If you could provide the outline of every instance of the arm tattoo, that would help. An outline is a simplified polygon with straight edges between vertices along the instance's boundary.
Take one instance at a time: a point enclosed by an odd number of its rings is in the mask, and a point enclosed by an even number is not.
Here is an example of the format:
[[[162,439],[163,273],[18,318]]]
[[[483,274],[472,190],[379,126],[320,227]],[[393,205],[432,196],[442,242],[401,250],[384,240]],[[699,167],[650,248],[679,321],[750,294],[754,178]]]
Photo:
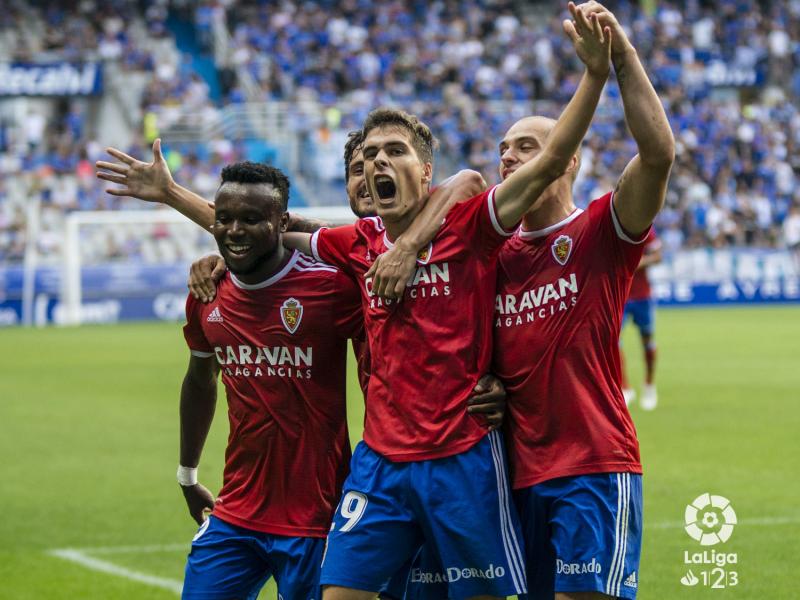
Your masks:
[[[324,227],[332,227],[332,224],[316,219],[310,219],[292,215],[290,218],[289,226],[287,231],[291,232],[310,233],[314,233],[318,230]]]
[[[613,55],[612,53],[612,63],[614,67],[619,87],[622,89],[625,81],[627,80],[627,66],[625,60],[625,54]]]

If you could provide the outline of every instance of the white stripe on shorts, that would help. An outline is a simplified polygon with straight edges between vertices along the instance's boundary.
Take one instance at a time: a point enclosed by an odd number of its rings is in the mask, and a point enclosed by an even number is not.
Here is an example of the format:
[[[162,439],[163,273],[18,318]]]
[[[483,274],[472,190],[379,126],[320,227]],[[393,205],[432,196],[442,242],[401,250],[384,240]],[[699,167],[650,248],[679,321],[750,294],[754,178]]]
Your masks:
[[[514,582],[514,586],[518,594],[523,593],[527,590],[524,572],[524,563],[521,559],[521,555],[514,530],[508,505],[507,486],[505,476],[505,464],[502,458],[501,443],[498,432],[490,432],[489,437],[497,482],[498,498],[500,509],[500,530],[503,541],[503,547],[511,576]]]
[[[630,475],[626,473],[616,473],[618,493],[617,512],[615,520],[615,547],[606,588],[606,595],[618,596],[621,583],[624,572],[625,559],[627,548],[629,505],[630,499]]]
[[[501,531],[506,559],[509,565],[509,570],[516,589],[517,594],[527,593],[527,587],[524,566],[524,561],[513,525],[509,503],[509,489],[506,477],[505,464],[502,459],[503,455],[499,431],[492,431],[489,435],[498,488],[498,493],[501,523]]]
[[[608,573],[608,577],[606,587],[606,595],[612,595],[612,582],[615,578],[615,574],[619,558],[620,542],[620,532],[622,508],[622,496],[620,478],[620,473],[616,474],[618,496],[617,503],[617,512],[615,518],[614,551]]]
[[[500,521],[500,528],[506,560],[509,566],[509,570],[516,590],[519,589],[519,583],[518,572],[512,566],[511,556],[507,537],[506,520],[506,514],[504,510],[504,504],[502,490],[502,480],[500,474],[502,470],[502,462],[497,455],[493,436],[494,432],[490,432],[488,436],[490,441],[490,446],[498,491],[498,497]]]
[[[630,474],[625,472],[622,476],[624,491],[624,511],[622,525],[622,548],[619,568],[619,572],[615,588],[615,594],[619,596],[624,575],[626,554],[627,554],[627,544],[629,529],[630,501]]]

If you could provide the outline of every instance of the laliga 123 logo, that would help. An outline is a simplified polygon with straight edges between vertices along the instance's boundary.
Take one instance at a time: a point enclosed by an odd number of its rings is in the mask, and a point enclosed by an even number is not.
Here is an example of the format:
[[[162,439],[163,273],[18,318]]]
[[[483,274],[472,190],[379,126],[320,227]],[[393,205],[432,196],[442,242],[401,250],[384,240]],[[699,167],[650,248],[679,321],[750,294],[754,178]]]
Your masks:
[[[688,535],[703,546],[711,546],[726,542],[730,537],[737,522],[736,514],[729,500],[722,496],[706,493],[699,496],[685,508],[685,529]]]
[[[685,509],[685,530],[690,537],[704,547],[712,546],[729,541],[737,521],[737,516],[729,500],[722,496],[705,493],[694,499]],[[738,562],[738,554],[714,549],[707,549],[694,552],[684,551],[684,564],[690,567],[680,579],[682,585],[688,587],[700,586],[711,589],[723,589],[739,585],[739,572],[733,569]]]

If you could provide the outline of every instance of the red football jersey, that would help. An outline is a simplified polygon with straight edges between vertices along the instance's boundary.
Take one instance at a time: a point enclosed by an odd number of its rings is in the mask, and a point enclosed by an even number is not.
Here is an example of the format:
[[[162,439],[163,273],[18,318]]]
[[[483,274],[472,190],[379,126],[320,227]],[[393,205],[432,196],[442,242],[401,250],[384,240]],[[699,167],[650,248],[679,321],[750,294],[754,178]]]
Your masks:
[[[628,298],[631,301],[645,300],[650,299],[652,294],[647,272],[647,268],[642,269],[637,269],[634,274]],[[655,231],[652,227],[644,243],[644,255],[656,251],[660,248],[661,242],[656,235]]]
[[[514,488],[526,487],[553,478],[603,472],[642,472],[635,429],[622,395],[618,341],[622,314],[632,275],[642,255],[642,243],[628,237],[617,222],[609,194],[591,203],[586,211],[577,210],[560,223],[539,231],[529,232],[522,230],[502,249],[499,260],[495,320],[494,372],[504,381],[508,395],[507,440],[510,449]]]
[[[345,381],[347,338],[360,334],[363,326],[357,284],[339,270],[294,251],[286,266],[261,284],[246,285],[229,273],[220,281],[216,298],[209,304],[198,303],[189,295],[184,335],[193,356],[217,357],[226,389],[230,427],[223,482],[213,513],[228,523],[254,530],[285,536],[325,537],[340,496],[341,486],[349,468],[350,450],[346,419]]]
[[[513,232],[505,231],[498,222],[495,211],[493,189],[451,208],[436,238],[420,255],[416,272],[400,302],[385,301],[371,293],[371,281],[362,278],[376,258],[391,246],[381,220],[374,217],[363,219],[351,226],[319,230],[312,238],[313,253],[318,259],[338,265],[362,282],[361,291],[365,322],[371,353],[371,373],[367,395],[364,440],[373,449],[392,461],[418,461],[450,456],[467,450],[486,434],[483,418],[467,414],[466,400],[480,376],[487,372],[491,361],[492,338],[491,321],[496,282],[496,260],[499,248]]]

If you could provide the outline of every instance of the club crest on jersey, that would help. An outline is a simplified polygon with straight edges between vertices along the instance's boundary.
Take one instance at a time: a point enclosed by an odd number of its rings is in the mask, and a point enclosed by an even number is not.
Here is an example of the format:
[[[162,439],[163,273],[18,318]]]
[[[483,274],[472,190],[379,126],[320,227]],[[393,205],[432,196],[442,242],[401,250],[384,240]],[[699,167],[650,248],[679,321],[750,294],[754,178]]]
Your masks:
[[[282,323],[289,333],[294,334],[301,322],[303,314],[303,306],[299,301],[293,298],[288,298],[282,305],[280,310]]]
[[[427,247],[419,251],[417,258],[417,264],[426,264],[430,261],[432,254],[432,241]]]
[[[571,253],[572,245],[572,239],[566,235],[560,235],[554,242],[551,248],[554,259],[561,265],[565,265]]]

